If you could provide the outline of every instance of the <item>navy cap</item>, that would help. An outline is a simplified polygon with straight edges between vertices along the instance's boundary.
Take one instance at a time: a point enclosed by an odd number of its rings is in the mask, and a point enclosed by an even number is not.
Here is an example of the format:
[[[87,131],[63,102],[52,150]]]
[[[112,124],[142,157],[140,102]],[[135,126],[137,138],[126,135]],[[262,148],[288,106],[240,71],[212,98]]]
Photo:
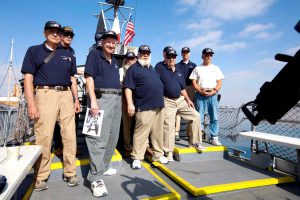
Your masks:
[[[147,45],[141,45],[139,48],[138,52],[149,51],[147,52],[151,53],[150,47]]]
[[[190,48],[188,47],[183,47],[181,51],[182,52],[190,52]]]
[[[177,56],[176,50],[172,49],[168,49],[166,53],[166,56],[174,55]]]
[[[136,56],[134,52],[130,51],[128,51],[125,56],[127,58],[135,58]]]
[[[107,31],[103,32],[101,39],[104,39],[108,37],[111,37],[117,40],[118,40],[117,34],[113,31],[111,30],[109,31]]]
[[[58,30],[62,32],[63,28],[62,30],[62,27],[58,22],[54,21],[48,21],[45,23],[44,30],[48,30],[52,28],[58,29]]]
[[[163,50],[163,52],[166,52],[170,49],[174,49],[170,46],[166,46]]]
[[[75,35],[72,28],[69,26],[65,26],[61,29],[63,29],[63,33],[70,33],[74,36]]]
[[[202,52],[202,54],[214,54],[213,50],[210,48],[204,48]]]

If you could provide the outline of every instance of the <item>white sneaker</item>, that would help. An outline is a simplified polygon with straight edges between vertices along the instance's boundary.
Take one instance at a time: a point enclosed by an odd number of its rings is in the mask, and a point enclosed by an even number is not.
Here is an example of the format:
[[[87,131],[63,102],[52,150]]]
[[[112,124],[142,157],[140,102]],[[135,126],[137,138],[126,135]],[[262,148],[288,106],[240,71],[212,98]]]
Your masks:
[[[132,167],[132,169],[141,169],[141,161],[139,160],[133,160]]]
[[[211,140],[211,144],[217,146],[221,146],[222,145],[218,139],[219,138],[214,138]]]
[[[164,156],[161,156],[158,161],[163,164],[167,164],[169,160],[167,160],[169,159]]]
[[[107,176],[111,176],[116,174],[117,172],[117,170],[113,168],[109,167],[109,169],[104,172],[104,175]]]
[[[102,179],[98,180],[100,181],[95,181],[91,183],[91,188],[90,186],[93,196],[98,197],[106,196],[108,193],[108,192],[104,183]]]
[[[169,152],[167,158],[169,162],[170,162],[174,161],[173,154],[172,152]]]
[[[200,151],[205,149],[204,145],[203,147],[200,143],[198,144],[197,145],[197,150],[201,150]]]

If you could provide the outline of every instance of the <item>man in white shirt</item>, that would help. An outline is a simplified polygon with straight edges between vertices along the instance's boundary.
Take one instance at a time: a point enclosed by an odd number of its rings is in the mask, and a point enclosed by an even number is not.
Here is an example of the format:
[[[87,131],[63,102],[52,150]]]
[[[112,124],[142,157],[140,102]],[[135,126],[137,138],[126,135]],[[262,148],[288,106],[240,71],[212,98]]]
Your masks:
[[[211,48],[205,48],[202,52],[203,65],[195,67],[189,78],[192,80],[193,87],[195,88],[196,92],[195,98],[196,106],[197,111],[200,113],[201,123],[204,123],[204,115],[207,107],[210,120],[210,133],[211,143],[214,145],[220,146],[221,144],[218,139],[219,130],[218,113],[218,106],[217,93],[221,88],[222,84],[222,80],[224,76],[219,67],[212,64],[212,58],[214,53]]]

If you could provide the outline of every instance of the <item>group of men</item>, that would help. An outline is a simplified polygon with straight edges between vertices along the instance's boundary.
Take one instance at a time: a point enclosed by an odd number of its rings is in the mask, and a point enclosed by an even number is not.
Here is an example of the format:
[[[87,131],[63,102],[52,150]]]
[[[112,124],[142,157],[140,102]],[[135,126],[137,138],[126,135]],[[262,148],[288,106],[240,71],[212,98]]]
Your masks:
[[[93,196],[100,197],[108,194],[106,187],[103,180],[103,176],[116,174],[117,170],[110,167],[110,162],[118,140],[121,117],[123,112],[123,122],[127,131],[124,135],[126,148],[132,149],[131,156],[133,160],[132,169],[140,169],[147,147],[151,146],[153,153],[152,160],[160,162],[164,164],[173,161],[173,154],[175,142],[176,114],[188,122],[188,133],[190,146],[203,151],[200,122],[203,122],[206,106],[211,120],[211,126],[212,144],[221,145],[218,139],[217,99],[216,94],[220,90],[224,76],[218,67],[210,63],[214,52],[209,48],[204,49],[202,53],[203,64],[197,67],[189,60],[190,48],[183,47],[181,52],[183,59],[180,63],[176,64],[177,52],[171,47],[167,46],[163,51],[164,60],[160,62],[153,68],[151,64],[151,50],[149,45],[140,45],[137,56],[132,52],[127,52],[123,67],[119,69],[118,63],[113,55],[118,38],[114,31],[105,31],[99,39],[98,45],[89,52],[86,62],[84,72],[88,98],[88,106],[92,115],[96,115],[100,110],[104,110],[103,122],[100,137],[86,135],[86,141],[90,157],[90,169],[87,177]],[[54,127],[57,120],[60,125],[63,145],[63,158],[64,170],[63,179],[71,187],[80,184],[76,174],[76,147],[75,114],[81,111],[77,93],[76,70],[76,59],[74,50],[70,46],[74,33],[70,27],[62,28],[60,24],[54,21],[48,21],[43,29],[46,40],[43,44],[30,47],[26,53],[21,71],[24,75],[25,94],[28,104],[29,117],[35,120],[34,130],[37,144],[42,146],[42,153],[35,166],[35,190],[39,191],[47,189],[47,180],[50,174],[51,154],[51,149]],[[135,115],[135,125],[132,143],[130,139],[130,119]],[[195,95],[196,106],[194,106],[193,99]]]

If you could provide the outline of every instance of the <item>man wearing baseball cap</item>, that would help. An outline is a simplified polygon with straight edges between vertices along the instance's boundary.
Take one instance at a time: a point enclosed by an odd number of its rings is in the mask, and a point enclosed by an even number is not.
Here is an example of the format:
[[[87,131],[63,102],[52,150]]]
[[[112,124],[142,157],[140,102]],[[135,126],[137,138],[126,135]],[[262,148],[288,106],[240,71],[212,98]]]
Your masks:
[[[196,66],[196,64],[190,61],[190,48],[188,47],[183,47],[181,51],[182,60],[178,63],[176,65],[182,72],[185,80],[186,86],[186,91],[191,101],[194,101],[195,91],[192,85],[192,83],[189,77],[191,73]],[[175,139],[176,141],[180,141],[179,133],[180,129],[180,123],[181,119],[179,115],[176,116]],[[187,127],[186,132],[187,136],[191,135],[191,125],[187,123]]]
[[[117,34],[113,31],[105,31],[102,36],[101,47],[99,47],[90,51],[87,58],[85,68],[85,73],[88,97],[88,106],[91,110],[92,115],[96,115],[100,109],[104,110],[104,114],[100,137],[88,135],[86,135],[86,141],[91,159],[90,166],[90,170],[87,177],[88,181],[92,184],[90,186],[94,196],[99,197],[104,196],[108,194],[106,187],[103,180],[103,175],[113,175],[117,173],[117,169],[110,168],[109,164],[114,153],[114,150],[117,144],[119,133],[121,114],[121,89],[119,73],[119,68],[117,60],[113,56],[117,41]]]
[[[126,152],[125,153],[125,154],[131,152],[132,148],[131,141],[131,130],[132,118],[128,115],[127,108],[127,104],[125,95],[123,90],[122,95],[122,117],[123,131],[124,147]],[[135,64],[137,59],[135,53],[131,51],[128,51],[125,55],[125,59],[124,59],[122,67],[119,69],[120,77],[120,81],[122,85],[125,79],[127,70],[131,65]]]
[[[185,82],[182,71],[176,66],[176,60],[177,54],[174,49],[168,49],[166,52],[166,61],[164,65],[159,66],[156,70],[159,74],[164,87],[164,101],[165,105],[164,132],[164,151],[166,154],[169,161],[173,161],[173,154],[175,143],[175,118],[177,114],[190,123],[192,128],[192,134],[189,142],[191,147],[194,147],[198,150],[202,150],[205,148],[201,146],[200,127],[200,117],[198,112],[194,108],[193,102],[189,98],[186,92],[185,87],[186,87]]]
[[[210,120],[210,137],[212,145],[220,146],[221,144],[218,138],[219,131],[218,112],[218,107],[217,92],[221,89],[222,83],[222,79],[224,79],[224,75],[218,66],[212,64],[212,60],[214,53],[211,48],[205,48],[202,52],[202,57],[203,61],[202,65],[196,67],[191,74],[189,78],[192,80],[192,84],[196,91],[195,100],[196,104],[196,108],[200,114],[202,124],[204,121],[204,115],[207,107]]]
[[[70,26],[66,26],[62,28],[61,43],[62,47],[69,51],[73,56],[72,61],[75,66],[76,66],[76,58],[74,49],[71,46],[72,41],[75,34],[74,35],[73,30]],[[53,136],[56,151],[55,152],[56,155],[58,156],[62,156],[63,154],[63,147],[60,134],[60,128],[58,124],[56,124],[54,132],[54,138]],[[76,113],[79,113],[80,111],[80,104],[79,99],[75,99],[75,107]],[[77,93],[78,89],[77,87],[75,88],[75,87],[70,89],[75,93]],[[78,114],[75,117],[77,120]],[[77,71],[76,75],[78,73]]]
[[[133,169],[139,169],[142,167],[141,162],[144,158],[145,153],[148,145],[148,138],[150,138],[153,150],[152,160],[165,164],[169,161],[164,157],[163,146],[163,124],[164,116],[163,87],[159,75],[153,68],[151,64],[151,51],[149,45],[140,45],[138,52],[138,62],[128,69],[124,83],[125,93],[127,101],[127,108],[128,114],[131,118],[135,114],[136,122],[133,138],[133,142],[132,159],[133,159],[132,166]]]
[[[30,118],[35,121],[34,128],[36,139],[35,143],[42,146],[42,153],[35,165],[35,181],[34,190],[39,191],[48,189],[47,180],[50,174],[51,156],[51,150],[54,128],[57,118],[61,127],[61,134],[64,147],[64,171],[63,178],[71,187],[80,184],[76,176],[76,141],[75,118],[75,112],[78,112],[78,109],[74,109],[74,102],[78,101],[77,86],[77,82],[74,76],[76,73],[76,67],[73,55],[67,50],[60,45],[62,29],[60,24],[55,21],[47,21],[44,27],[44,35],[46,40],[43,44],[35,46],[31,46],[27,51],[24,59],[21,71],[24,75],[24,82],[25,94],[28,105],[28,113]]]

